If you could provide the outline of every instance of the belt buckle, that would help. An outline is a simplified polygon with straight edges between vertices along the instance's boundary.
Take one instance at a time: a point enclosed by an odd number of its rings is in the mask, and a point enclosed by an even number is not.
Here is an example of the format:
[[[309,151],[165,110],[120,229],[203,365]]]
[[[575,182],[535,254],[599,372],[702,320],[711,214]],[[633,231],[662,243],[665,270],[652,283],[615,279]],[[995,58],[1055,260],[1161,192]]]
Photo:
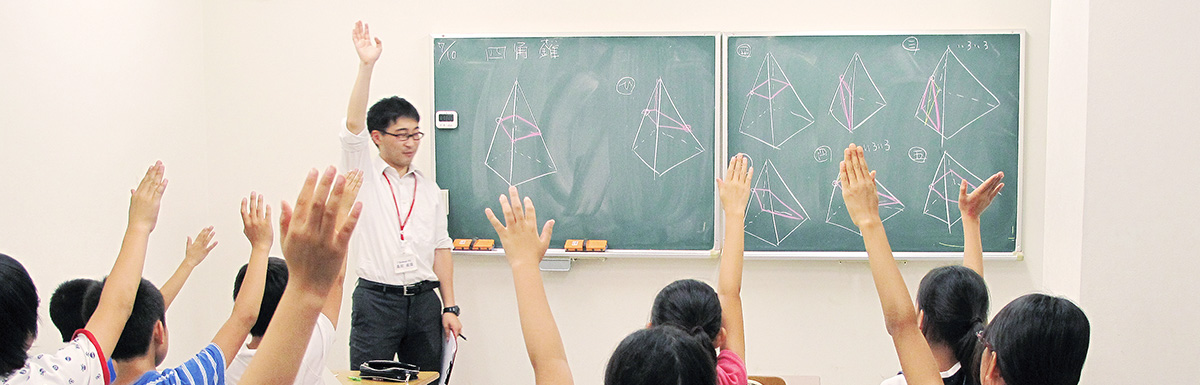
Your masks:
[[[416,285],[406,285],[402,286],[402,295],[405,296],[412,296],[416,294],[417,293],[410,293],[409,290],[410,287],[414,287]]]

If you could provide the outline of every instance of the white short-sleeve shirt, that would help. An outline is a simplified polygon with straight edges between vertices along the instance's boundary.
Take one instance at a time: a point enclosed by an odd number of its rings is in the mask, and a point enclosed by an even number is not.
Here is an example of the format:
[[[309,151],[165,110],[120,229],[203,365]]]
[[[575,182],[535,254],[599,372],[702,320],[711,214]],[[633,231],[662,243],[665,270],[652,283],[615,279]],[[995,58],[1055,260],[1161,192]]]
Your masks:
[[[358,263],[356,272],[359,277],[375,282],[394,285],[407,285],[426,280],[434,281],[438,280],[433,270],[434,249],[451,249],[452,242],[447,233],[447,209],[441,202],[441,191],[435,182],[412,168],[403,176],[372,152],[374,144],[366,128],[356,135],[349,132],[343,124],[340,133],[343,165],[347,171],[357,169],[363,171],[363,181],[357,200],[363,204],[363,211],[351,240]],[[404,226],[404,242],[409,242],[417,257],[415,261],[416,270],[398,273],[394,262],[403,254],[400,224],[405,217],[409,217]]]
[[[65,346],[53,354],[41,354],[27,359],[24,367],[18,369],[7,376],[0,375],[0,380],[4,385],[31,384],[105,385],[113,380],[108,378],[107,361],[91,333],[84,330],[76,331],[74,339]]]
[[[906,379],[901,373],[891,378],[885,380],[881,382],[881,385],[907,385]],[[954,363],[956,364],[946,371],[940,372],[941,378],[945,379],[950,377],[956,374],[961,368],[961,363]]]
[[[319,314],[317,321],[295,379],[294,384],[299,385],[321,385],[325,383],[323,379],[325,374],[330,372],[326,365],[326,358],[329,347],[333,345],[335,329],[330,319],[323,314]],[[237,384],[258,350],[249,348],[243,345],[231,363],[226,371],[226,384],[231,385]]]

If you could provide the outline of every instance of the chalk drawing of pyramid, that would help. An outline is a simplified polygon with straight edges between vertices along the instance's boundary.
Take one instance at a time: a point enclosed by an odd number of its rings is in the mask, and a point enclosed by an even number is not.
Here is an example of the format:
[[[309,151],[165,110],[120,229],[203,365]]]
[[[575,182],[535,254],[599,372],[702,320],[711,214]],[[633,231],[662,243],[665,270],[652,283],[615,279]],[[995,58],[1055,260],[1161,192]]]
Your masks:
[[[557,169],[543,138],[541,129],[537,125],[534,115],[518,82],[514,80],[514,84],[508,96],[502,111],[498,118],[492,140],[485,158],[485,165],[509,185],[516,186],[544,176],[556,173]]]
[[[692,131],[692,127],[684,121],[662,80],[658,79],[647,105],[641,112],[641,121],[632,147],[633,151],[643,163],[653,171],[656,177],[664,174],[681,164],[704,152],[704,147]]]
[[[845,70],[838,78],[838,86],[828,111],[840,125],[852,132],[886,106],[887,102],[862,61],[858,53],[855,53]]]
[[[964,179],[968,184],[968,191],[972,191],[980,185],[983,181],[953,158],[949,153],[944,153],[940,161],[931,183],[929,184],[927,198],[924,209],[924,214],[946,223],[948,231],[952,231],[953,225],[961,220],[961,213],[957,206],[960,186]]]
[[[782,178],[771,161],[767,159],[761,173],[751,190],[751,195],[747,208],[746,224],[744,228],[746,233],[773,246],[777,246],[808,220],[809,216]]]
[[[842,189],[840,185],[840,181],[833,181],[834,190],[830,199],[829,209],[827,216],[826,223],[832,225],[845,229],[860,235],[861,233],[851,219],[848,214],[844,199],[842,195]],[[896,198],[882,183],[876,180],[877,194],[879,198],[879,215],[884,222],[903,211],[905,207],[903,203]]]
[[[951,49],[947,48],[928,80],[915,116],[927,126],[940,134],[943,140],[949,139],[998,107],[1001,102],[963,63]]]
[[[814,117],[803,102],[773,55],[768,52],[759,70],[752,89],[747,93],[745,106],[738,128],[739,132],[777,149],[788,140],[809,126],[814,122]]]

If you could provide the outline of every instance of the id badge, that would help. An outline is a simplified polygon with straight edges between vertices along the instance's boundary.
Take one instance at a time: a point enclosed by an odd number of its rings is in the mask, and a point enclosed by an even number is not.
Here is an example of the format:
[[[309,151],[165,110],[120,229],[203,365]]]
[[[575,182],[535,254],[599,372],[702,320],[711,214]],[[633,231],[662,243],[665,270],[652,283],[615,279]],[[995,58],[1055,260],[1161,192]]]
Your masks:
[[[406,241],[401,241],[401,252],[394,260],[394,269],[395,273],[409,273],[417,270],[416,261],[417,255],[413,249],[411,243]]]

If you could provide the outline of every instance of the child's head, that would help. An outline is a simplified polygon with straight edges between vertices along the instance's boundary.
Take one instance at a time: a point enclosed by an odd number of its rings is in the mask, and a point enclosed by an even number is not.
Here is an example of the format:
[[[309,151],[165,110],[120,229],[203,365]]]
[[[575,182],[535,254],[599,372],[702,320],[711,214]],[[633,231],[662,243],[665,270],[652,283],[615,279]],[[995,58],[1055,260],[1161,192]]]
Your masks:
[[[30,344],[37,333],[37,310],[39,302],[34,283],[22,264],[5,254],[0,254],[0,330],[4,330],[0,335],[0,376],[6,375],[24,366]]]
[[[250,331],[250,335],[260,337],[264,335],[287,285],[288,277],[287,265],[282,258],[272,257],[268,259],[264,292],[257,321]],[[242,266],[235,278],[233,295],[236,300],[248,268],[248,264]]]
[[[139,285],[131,312],[117,343],[109,357],[117,361],[125,361],[150,354],[154,355],[156,365],[160,364],[165,357],[167,350],[167,337],[165,323],[165,309],[163,297],[155,285],[143,278]],[[99,304],[105,280],[89,289],[85,296],[83,310],[85,321],[93,316]]]
[[[1085,314],[1073,303],[1067,299],[1040,294],[1028,294],[1013,301],[1000,310],[980,337],[985,346],[980,369],[982,384],[997,383],[1000,378],[1006,385],[1073,385],[1078,384],[1088,348],[1090,335],[1090,324]],[[994,364],[991,357],[995,357]]]
[[[671,325],[695,335],[699,335],[710,342],[710,354],[715,356],[712,345],[718,345],[722,334],[722,311],[720,301],[714,289],[708,284],[692,279],[684,279],[673,282],[662,289],[655,298],[651,313],[651,326]]]
[[[605,385],[675,384],[684,385],[711,385],[717,383],[715,360],[712,353],[711,340],[702,334],[691,334],[672,325],[662,325],[636,331],[624,339],[612,354],[605,372]]]
[[[984,328],[989,306],[989,295],[985,282],[981,276],[974,271],[963,266],[955,265],[939,267],[929,272],[921,281],[917,294],[917,304],[923,315],[921,319],[921,329],[927,340],[932,344],[941,344],[952,349],[957,360],[966,366],[973,361],[977,343],[976,333]]]
[[[52,321],[60,333],[64,342],[69,342],[77,330],[82,329],[87,325],[83,315],[83,303],[85,295],[92,286],[100,284],[97,280],[86,278],[79,278],[64,282],[58,286],[52,295],[49,305],[49,310]]]

